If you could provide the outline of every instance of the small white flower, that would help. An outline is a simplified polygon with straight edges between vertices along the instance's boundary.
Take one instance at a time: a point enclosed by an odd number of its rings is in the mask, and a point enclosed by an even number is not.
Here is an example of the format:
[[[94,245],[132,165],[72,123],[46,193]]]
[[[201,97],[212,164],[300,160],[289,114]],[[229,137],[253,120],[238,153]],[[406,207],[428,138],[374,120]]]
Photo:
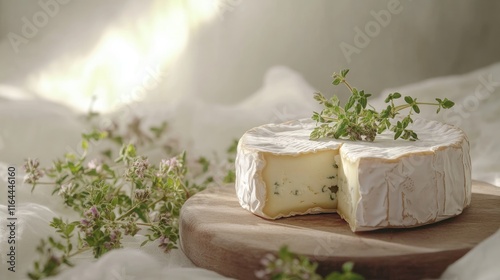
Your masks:
[[[89,163],[88,161],[87,167],[92,170],[94,170],[99,173],[100,172],[102,171],[102,164],[101,160],[96,159],[92,159]]]
[[[158,211],[153,211],[149,213],[149,217],[151,221],[156,222],[159,220],[160,212]]]
[[[291,274],[292,270],[288,264],[287,267],[286,265],[283,269],[283,272],[286,274]]]
[[[73,183],[68,183],[70,184],[65,184],[61,185],[60,189],[59,190],[58,195],[62,196],[66,194],[69,194],[73,188]]]
[[[173,157],[167,160],[166,161],[162,160],[167,167],[168,165],[168,172],[170,172],[173,168],[180,167],[180,163],[177,159],[176,157]]]
[[[147,158],[138,158],[133,162],[132,167],[133,171],[138,178],[142,179],[144,178],[149,167],[149,163]]]
[[[96,206],[94,204],[91,208],[84,212],[84,216],[89,219],[93,220],[99,218],[100,214]]]
[[[39,161],[36,159],[27,159],[24,165],[24,168],[27,174],[24,178],[24,183],[34,184],[44,175],[43,171],[39,168]]]
[[[262,270],[257,271],[255,272],[255,276],[260,279],[265,279],[263,278],[267,275],[266,271]]]
[[[181,166],[181,164],[177,159],[176,157],[173,157],[169,159],[162,159],[159,165],[159,171],[157,174],[158,177],[164,176],[165,175],[173,170],[173,169]]]
[[[265,258],[271,261],[272,261],[276,260],[276,256],[270,253],[267,253],[265,256]]]

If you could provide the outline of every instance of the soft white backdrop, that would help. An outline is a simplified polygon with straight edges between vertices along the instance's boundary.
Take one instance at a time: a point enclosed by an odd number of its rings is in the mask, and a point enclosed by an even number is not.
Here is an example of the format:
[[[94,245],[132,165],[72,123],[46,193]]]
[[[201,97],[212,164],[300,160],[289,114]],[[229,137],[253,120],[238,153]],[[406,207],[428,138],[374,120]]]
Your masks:
[[[436,76],[463,73],[500,60],[500,39],[496,31],[500,25],[500,19],[497,15],[500,5],[497,1],[448,0],[442,1],[380,0],[365,2],[358,1],[298,0],[207,0],[85,1],[71,0],[59,5],[59,12],[49,19],[26,44],[20,44],[16,54],[8,37],[10,32],[22,35],[23,16],[33,23],[32,17],[43,10],[37,1],[18,1],[0,0],[0,84],[20,85],[29,90],[28,95],[42,94],[80,109],[87,108],[92,95],[97,95],[105,110],[113,108],[122,95],[129,96],[150,68],[160,67],[165,75],[156,88],[147,91],[148,100],[167,102],[177,97],[190,95],[212,102],[231,104],[241,100],[259,88],[264,71],[275,65],[284,65],[299,72],[318,90],[330,92],[330,76],[333,71],[348,67],[356,71],[353,79],[376,94],[386,87],[398,86]],[[356,44],[357,28],[366,33],[366,27],[374,33],[365,44]],[[397,14],[391,13],[390,20],[382,20],[385,26],[381,26],[374,15],[383,13],[395,4]],[[342,42],[358,48],[359,52],[352,54],[350,64],[340,48]]]
[[[2,170],[11,165],[19,166],[26,157],[37,157],[46,164],[77,144],[84,126],[79,114],[88,108],[95,96],[94,107],[127,119],[133,115],[143,116],[150,123],[167,118],[185,147],[197,155],[223,151],[231,141],[249,128],[260,124],[309,116],[315,105],[310,95],[317,89],[331,95],[330,74],[349,66],[353,83],[376,94],[390,87],[423,99],[439,96],[449,97],[458,104],[448,115],[435,116],[426,110],[424,116],[450,122],[463,128],[468,133],[472,146],[473,178],[500,185],[500,154],[496,146],[500,133],[500,63],[500,37],[496,36],[500,21],[497,15],[500,3],[493,1],[398,1],[341,1],[257,0],[83,1],[75,0],[58,5],[59,10],[26,42],[14,48],[8,33],[22,35],[23,17],[33,22],[33,16],[43,10],[37,1],[0,1],[0,159]],[[90,257],[83,257],[80,262],[84,264],[66,272],[58,279],[90,279],[105,279],[126,274],[139,279],[171,279],[172,275],[188,279],[217,277],[211,272],[195,269],[179,250],[166,255],[151,246],[140,251],[135,249],[112,253],[94,264],[89,264]],[[50,232],[47,222],[53,215],[64,215],[65,209],[47,191],[31,195],[27,186],[19,186],[20,244],[18,279],[22,279],[32,260],[35,243]],[[491,260],[498,260],[499,236],[498,232],[493,238],[451,268],[446,277],[458,279],[497,279],[500,273]],[[362,29],[376,21],[373,15],[388,10],[388,3],[397,5],[398,14],[391,13],[391,19],[348,60],[341,50],[341,43],[356,46],[356,27]],[[3,227],[0,232],[2,259],[0,275],[7,278],[4,256],[6,235]],[[5,196],[0,195],[1,221],[5,220]],[[130,239],[129,248],[138,243]],[[0,192],[6,193],[2,182]],[[138,264],[129,270],[131,262]],[[42,3],[59,3],[47,0]]]

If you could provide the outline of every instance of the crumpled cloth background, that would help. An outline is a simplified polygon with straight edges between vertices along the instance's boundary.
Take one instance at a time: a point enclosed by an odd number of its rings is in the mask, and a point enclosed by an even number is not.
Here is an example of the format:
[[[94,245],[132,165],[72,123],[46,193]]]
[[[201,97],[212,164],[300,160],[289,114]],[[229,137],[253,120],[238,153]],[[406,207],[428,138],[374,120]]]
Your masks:
[[[71,218],[57,196],[50,196],[52,190],[39,188],[31,195],[31,186],[22,184],[22,161],[28,157],[38,157],[43,165],[48,165],[52,159],[60,156],[69,149],[76,146],[84,126],[80,116],[59,105],[38,99],[16,100],[9,99],[9,91],[18,90],[11,87],[0,87],[0,173],[2,182],[0,186],[0,221],[6,222],[6,170],[8,166],[15,166],[18,172],[17,199],[17,214],[18,220],[16,273],[8,273],[6,264],[7,236],[6,227],[0,227],[0,279],[25,279],[35,257],[35,248],[41,238],[54,234],[48,223],[56,215]],[[198,100],[180,100],[177,104],[139,103],[120,113],[126,116],[138,115],[144,117],[147,123],[154,123],[161,119],[171,120],[172,132],[186,148],[196,154],[213,155],[214,151],[221,154],[231,142],[249,128],[266,123],[283,121],[310,116],[312,111],[318,108],[311,96],[314,90],[300,74],[282,66],[275,66],[264,74],[262,87],[246,99],[237,104],[227,105],[208,103]],[[473,178],[500,186],[500,150],[498,146],[500,131],[500,62],[464,75],[435,78],[395,89],[389,89],[383,92],[397,91],[417,98],[422,101],[434,97],[446,97],[456,102],[455,108],[444,114],[434,115],[435,109],[422,109],[421,117],[449,122],[462,128],[468,134],[472,151]],[[138,249],[143,236],[139,236],[125,240],[125,249],[116,250],[107,254],[98,260],[94,260],[90,254],[78,256],[76,267],[63,271],[56,279],[225,279],[216,273],[195,267],[179,249],[165,255],[154,243]],[[500,279],[500,230],[453,265],[442,275],[442,279]],[[384,100],[381,96],[375,100],[374,105],[382,105]],[[158,160],[152,152],[150,161]]]

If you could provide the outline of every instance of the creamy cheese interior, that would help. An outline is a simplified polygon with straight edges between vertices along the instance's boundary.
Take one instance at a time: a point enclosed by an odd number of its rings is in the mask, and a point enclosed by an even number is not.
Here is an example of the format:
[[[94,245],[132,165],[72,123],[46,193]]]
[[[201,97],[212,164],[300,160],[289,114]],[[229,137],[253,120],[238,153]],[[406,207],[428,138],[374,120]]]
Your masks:
[[[295,156],[289,155],[277,155],[269,153],[264,154],[266,165],[262,172],[262,176],[266,186],[266,201],[263,212],[270,217],[285,216],[289,216],[295,214],[303,213],[312,208],[319,208],[325,212],[334,212],[337,207],[338,177],[338,166],[335,159],[338,154],[338,150],[328,150],[312,153],[308,153]]]

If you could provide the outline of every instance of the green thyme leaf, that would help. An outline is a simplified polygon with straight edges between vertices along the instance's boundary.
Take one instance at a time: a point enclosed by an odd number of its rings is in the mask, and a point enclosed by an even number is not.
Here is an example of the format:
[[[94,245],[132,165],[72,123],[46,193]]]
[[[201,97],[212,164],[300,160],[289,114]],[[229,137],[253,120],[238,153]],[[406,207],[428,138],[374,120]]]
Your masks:
[[[455,104],[454,102],[449,100],[446,98],[445,98],[442,103],[442,107],[445,109],[447,109],[452,108]]]
[[[403,132],[403,130],[400,130],[398,129],[395,134],[394,136],[394,140],[396,140],[400,137]]]
[[[413,102],[413,98],[409,96],[405,96],[404,98],[405,102],[409,103],[407,104],[412,104]]]
[[[346,78],[346,74],[350,71],[347,69],[332,75],[334,85],[344,84],[351,93],[345,105],[341,106],[339,99],[336,95],[328,99],[318,92],[314,94],[314,99],[324,106],[324,109],[319,112],[313,112],[312,119],[316,122],[316,126],[310,134],[310,139],[314,140],[325,137],[342,138],[353,140],[374,141],[377,135],[389,130],[394,132],[394,139],[401,139],[412,141],[418,140],[418,136],[414,131],[407,129],[413,121],[412,116],[413,111],[417,114],[421,113],[420,105],[426,105],[437,106],[437,114],[442,109],[448,109],[454,106],[453,102],[447,99],[436,98],[437,103],[433,103],[421,102],[416,99],[409,96],[404,97],[405,104],[395,104],[395,100],[399,99],[403,96],[398,92],[390,93],[384,100],[387,105],[385,109],[378,111],[369,104],[369,99],[372,95],[356,88],[350,85]],[[408,110],[407,116],[401,119],[397,116],[404,110]]]

